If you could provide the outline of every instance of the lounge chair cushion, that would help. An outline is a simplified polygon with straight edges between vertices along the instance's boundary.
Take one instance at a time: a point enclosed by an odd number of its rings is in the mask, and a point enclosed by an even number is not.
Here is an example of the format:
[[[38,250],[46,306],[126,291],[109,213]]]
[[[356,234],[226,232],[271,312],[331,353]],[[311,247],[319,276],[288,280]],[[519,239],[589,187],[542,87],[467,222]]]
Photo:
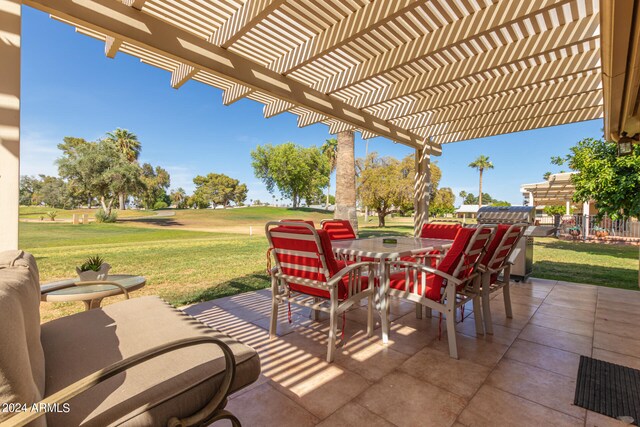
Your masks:
[[[459,229],[462,228],[460,224],[448,224],[428,223],[423,225],[420,236],[422,238],[445,239],[450,240],[454,240]],[[434,269],[438,263],[438,257],[427,257],[429,260],[429,265]],[[410,257],[402,257],[400,261],[411,262],[419,262],[418,257]],[[427,255],[439,255],[441,251],[437,250],[427,252]]]
[[[0,252],[0,403],[24,403],[30,405],[42,399],[45,388],[45,370],[44,354],[40,339],[40,318],[39,305],[40,299],[39,276],[34,257],[28,253],[13,250]],[[11,414],[0,412],[0,422]],[[44,425],[44,420],[41,420],[34,425]]]
[[[100,369],[155,346],[179,339],[207,335],[220,338],[231,347],[237,362],[236,378],[230,390],[235,391],[255,382],[260,372],[259,357],[253,349],[225,335],[206,326],[156,297],[141,297],[51,321],[42,325],[42,340],[46,362],[46,396],[51,394]],[[99,426],[115,424],[131,426],[165,425],[172,416],[182,417],[191,415],[208,403],[218,388],[224,374],[225,364],[222,351],[214,344],[204,344],[173,351],[145,362],[94,387],[70,400],[70,413],[47,413],[48,426],[92,425]]]

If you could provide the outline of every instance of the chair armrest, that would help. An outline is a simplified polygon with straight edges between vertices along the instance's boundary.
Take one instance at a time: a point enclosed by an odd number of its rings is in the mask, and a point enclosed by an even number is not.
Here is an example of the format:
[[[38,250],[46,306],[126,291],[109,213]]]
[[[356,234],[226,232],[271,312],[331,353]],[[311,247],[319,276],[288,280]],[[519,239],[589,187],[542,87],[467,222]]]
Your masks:
[[[217,338],[204,336],[177,340],[151,348],[109,366],[85,377],[36,403],[38,407],[43,404],[49,405],[56,404],[61,404],[102,382],[131,368],[163,354],[182,348],[203,344],[217,344],[223,352],[225,359],[225,374],[220,388],[214,397],[201,409],[194,415],[181,420],[174,417],[169,420],[169,426],[188,426],[201,423],[211,417],[221,404],[225,402],[230,388],[235,376],[235,358],[229,346]],[[44,411],[29,411],[16,414],[3,422],[3,426],[23,426],[44,415]]]
[[[406,267],[415,269],[434,274],[448,281],[453,283],[457,286],[464,282],[450,275],[428,266],[422,264],[409,262],[399,261],[392,261],[391,263],[395,266]],[[469,279],[467,278],[465,281]]]
[[[328,282],[328,284],[333,285],[339,281],[345,276],[356,270],[362,269],[366,267],[370,269],[374,267],[375,264],[372,262],[356,262],[358,263],[351,264],[345,267],[336,273]]]

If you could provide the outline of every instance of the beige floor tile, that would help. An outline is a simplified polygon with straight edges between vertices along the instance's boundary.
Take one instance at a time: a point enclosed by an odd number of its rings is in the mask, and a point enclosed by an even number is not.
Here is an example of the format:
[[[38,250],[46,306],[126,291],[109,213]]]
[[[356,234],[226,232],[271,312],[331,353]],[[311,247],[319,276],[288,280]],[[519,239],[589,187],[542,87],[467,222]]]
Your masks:
[[[410,356],[416,353],[438,338],[438,332],[437,327],[421,330],[402,324],[403,323],[392,322],[390,329],[389,340],[387,346],[393,350]],[[447,333],[444,325],[444,319],[443,321],[443,334]]]
[[[613,418],[591,411],[587,411],[587,414],[585,427],[621,427],[628,426],[629,424]]]
[[[519,336],[519,338],[525,340],[580,354],[590,356],[592,348],[592,338],[581,335],[573,334],[535,325],[528,325]]]
[[[350,342],[342,348],[340,348],[336,356],[335,363],[347,369],[360,375],[370,381],[376,381],[397,368],[405,361],[409,358],[409,355],[396,351],[390,346],[383,345],[380,336],[366,337],[366,332],[352,338]]]
[[[511,346],[505,355],[506,358],[515,360],[562,375],[575,379],[578,371],[580,355],[575,353],[569,352],[528,341],[517,339]]]
[[[596,305],[596,301],[587,301],[574,298],[570,296],[560,295],[555,295],[551,291],[550,295],[545,298],[544,303],[546,305],[553,305],[561,307],[566,307],[570,309],[578,309],[588,311],[595,312]]]
[[[496,324],[494,319],[493,326],[493,335],[485,335],[477,336],[476,331],[475,322],[473,317],[469,317],[463,322],[458,323],[456,326],[456,330],[460,333],[470,337],[477,337],[483,339],[488,342],[494,342],[506,345],[511,345],[520,332],[518,329],[510,328],[502,325]],[[503,318],[506,319],[506,313]]]
[[[596,331],[594,334],[593,347],[631,356],[637,356],[640,352],[640,340],[636,340],[628,338],[622,338],[618,336],[607,333]]]
[[[199,310],[197,306],[192,306],[185,310],[188,314],[194,313],[196,318],[209,326],[219,330],[250,346],[254,347],[268,341],[269,337],[266,330],[216,306],[211,307],[205,310]]]
[[[543,301],[545,297],[539,297],[528,295],[523,294],[518,292],[515,292],[510,295],[512,304],[517,304],[530,305],[536,307],[540,305]],[[503,303],[503,297],[501,296],[496,300]]]
[[[625,315],[638,316],[638,309],[637,305],[633,304],[629,304],[625,302],[614,302],[600,299],[597,304],[597,308],[599,312],[605,311],[617,312],[622,314],[620,315]]]
[[[551,290],[551,287],[545,288],[545,289],[529,287],[523,287],[516,283],[512,283],[510,289],[512,295],[515,294],[530,296],[539,298],[543,298],[547,296]]]
[[[507,350],[508,346],[495,342],[488,342],[482,338],[470,337],[460,334],[456,334],[459,360],[465,360],[491,368],[496,365]],[[441,340],[435,340],[428,346],[448,356],[449,354],[449,347],[446,334],[444,334]]]
[[[318,419],[306,410],[281,393],[276,390],[268,383],[265,383],[260,386],[236,398],[230,400],[226,408],[236,416],[243,425],[248,426],[262,426],[297,427],[312,426],[318,423]],[[222,426],[226,427],[232,425],[227,421],[222,421],[215,423],[215,427]]]
[[[413,356],[400,366],[400,371],[416,378],[430,383],[453,393],[467,400],[469,400],[489,375],[490,369],[484,366],[465,360],[457,360],[450,358],[448,354],[443,353],[430,348],[425,348]]]
[[[628,323],[626,324],[636,325],[640,324],[640,310],[636,310],[635,312],[620,311],[613,309],[606,309],[600,308],[600,303],[596,310],[595,317],[598,319],[610,320],[622,323]]]
[[[640,369],[640,358],[636,357],[613,352],[604,349],[594,348],[593,351],[593,358],[628,367],[635,369]]]
[[[633,339],[640,340],[640,330],[637,324],[634,324],[619,322],[613,320],[598,318],[596,318],[595,325],[595,330],[606,333],[616,335],[621,337]]]
[[[532,277],[531,277],[525,282],[521,282],[517,284],[520,286],[528,286],[551,289],[552,288],[556,285],[557,281],[558,280],[544,279]]]
[[[510,359],[504,359],[495,368],[487,380],[486,384],[502,390],[511,393],[574,417],[584,419],[586,410],[573,404],[575,389],[575,380],[558,374]]]
[[[576,320],[587,322],[593,322],[595,317],[594,311],[590,310],[583,310],[554,305],[546,304],[543,303],[536,312],[536,314],[546,315]]]
[[[326,362],[324,358],[310,357],[288,363],[285,367],[277,366],[263,370],[264,375],[270,379],[273,386],[278,390],[319,418],[324,419],[369,387],[370,383],[362,377],[346,369],[335,363],[330,364]]]
[[[536,313],[531,317],[530,324],[536,325],[558,330],[589,337],[593,336],[594,325],[593,321],[587,322],[573,319],[569,319],[555,316]]]
[[[598,287],[598,301],[606,301],[616,303],[616,302],[639,306],[640,308],[640,295],[637,291],[633,290]]]
[[[483,385],[457,420],[465,425],[486,427],[501,426],[516,426],[520,427],[527,426],[537,427],[544,426],[583,426],[584,421],[546,407],[487,385]]]
[[[349,427],[356,426],[379,427],[393,427],[393,425],[379,416],[370,411],[358,404],[350,402],[338,410],[319,424],[317,426],[328,427]]]
[[[459,397],[435,386],[419,380],[403,373],[395,372],[386,376],[379,382],[373,385],[355,399],[356,403],[384,418],[388,421],[398,426],[447,426],[453,424],[457,416],[463,409],[466,401]]]

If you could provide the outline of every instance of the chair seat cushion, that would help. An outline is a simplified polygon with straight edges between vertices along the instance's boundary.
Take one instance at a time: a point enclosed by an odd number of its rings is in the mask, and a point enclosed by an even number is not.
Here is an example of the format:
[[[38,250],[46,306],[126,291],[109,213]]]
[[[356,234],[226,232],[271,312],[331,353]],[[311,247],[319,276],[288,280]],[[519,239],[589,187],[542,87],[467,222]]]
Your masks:
[[[427,274],[425,282],[426,286],[426,292],[422,288],[420,277],[418,277],[417,283],[418,289],[413,288],[417,285],[410,274],[408,282],[404,271],[391,274],[390,279],[390,289],[401,291],[407,291],[418,294],[435,301],[439,301],[441,297],[441,288],[438,286],[433,286],[437,275],[433,274]]]
[[[437,257],[427,257],[430,255],[439,255],[442,253],[438,250],[433,250],[422,255],[422,257],[417,256],[409,256],[401,257],[401,261],[407,262],[418,263],[422,263],[422,258],[425,257],[429,258],[429,264],[426,264],[432,268],[436,268],[439,260]]]
[[[254,382],[260,374],[259,356],[253,349],[224,334],[204,325],[197,320],[172,307],[158,297],[141,297],[51,321],[42,325],[42,336],[46,365],[46,397],[86,376],[119,361],[153,347],[175,340],[206,335],[218,338],[231,347],[236,360],[236,375],[231,390],[236,391]],[[218,389],[224,375],[225,363],[222,351],[213,344],[202,344],[173,351],[140,364],[82,393],[69,401],[70,413],[47,413],[48,426],[102,426],[114,424],[123,425],[166,425],[171,416],[184,417],[193,414],[208,403]]]

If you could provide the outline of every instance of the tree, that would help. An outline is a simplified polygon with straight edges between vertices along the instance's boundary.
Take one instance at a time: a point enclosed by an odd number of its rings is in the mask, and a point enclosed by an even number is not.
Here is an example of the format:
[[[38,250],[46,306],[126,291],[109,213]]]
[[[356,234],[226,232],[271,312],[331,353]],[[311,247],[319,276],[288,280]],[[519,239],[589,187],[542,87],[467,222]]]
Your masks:
[[[130,162],[112,143],[105,141],[100,141],[95,143],[86,143],[75,146],[73,150],[63,150],[63,156],[56,161],[60,177],[67,179],[70,185],[78,188],[82,188],[85,193],[97,196],[106,214],[111,216],[111,211],[115,197],[118,193],[136,192],[142,184],[140,178],[142,173],[138,164]]]
[[[327,188],[326,197],[326,203],[325,207],[328,208],[330,201],[331,174],[336,170],[337,162],[337,155],[338,142],[336,138],[331,138],[326,140],[324,144],[321,147],[322,154],[326,157],[329,164],[330,171],[329,171]]]
[[[138,140],[137,136],[125,129],[117,128],[115,131],[107,133],[105,139],[115,145],[120,152],[124,154],[128,161],[132,163],[137,162],[141,151],[141,144]],[[126,194],[122,193],[119,196],[119,209],[125,209],[125,202]]]
[[[68,186],[66,182],[62,178],[50,176],[40,175],[40,184],[38,190],[33,195],[33,199],[36,204],[41,204],[58,209],[65,209],[74,207],[74,201]]]
[[[57,146],[63,153],[63,156],[70,159],[77,158],[79,152],[84,149],[91,143],[82,138],[72,137],[68,136],[63,138],[63,142]],[[69,190],[76,196],[84,197],[87,202],[87,207],[91,208],[92,202],[94,197],[88,189],[88,183],[84,181],[82,177],[79,176],[68,182]]]
[[[632,155],[617,157],[617,143],[600,139],[587,138],[578,142],[564,158],[551,158],[554,164],[566,164],[572,169],[578,172],[572,176],[572,181],[575,187],[573,201],[582,203],[593,200],[600,216],[606,214],[613,218],[622,217],[640,217],[640,145],[634,145]]]
[[[446,214],[453,213],[456,211],[454,206],[455,200],[455,196],[451,188],[446,187],[437,190],[433,200],[431,200],[429,210],[436,216],[442,216]]]
[[[137,194],[142,202],[142,205],[147,209],[153,209],[157,201],[158,202],[171,202],[168,198],[166,192],[170,185],[170,175],[166,170],[159,166],[154,167],[148,163],[144,163],[141,168],[142,169],[141,180],[143,185],[139,187]]]
[[[193,196],[200,201],[206,201],[208,204],[212,202],[214,209],[216,205],[222,205],[225,209],[232,201],[238,206],[243,204],[246,199],[248,190],[246,184],[240,184],[239,180],[235,179],[223,174],[211,173],[205,176],[196,176],[193,181],[196,185],[196,189]]]
[[[185,190],[180,187],[178,189],[171,191],[170,195],[170,199],[173,204],[179,209],[183,209],[187,207],[187,203],[188,197]]]
[[[413,174],[406,168],[410,162],[403,162],[391,157],[378,157],[377,153],[373,152],[362,162],[363,166],[358,177],[358,195],[363,205],[377,212],[380,227],[385,227],[385,218],[393,207],[407,206],[413,203]]]
[[[34,198],[34,194],[38,193],[43,183],[35,176],[30,176],[24,175],[20,177],[19,192],[19,204],[25,206],[29,206],[35,204]]]
[[[545,214],[552,216],[557,215],[564,215],[566,212],[566,207],[561,205],[547,205],[549,206],[545,206],[543,210]]]
[[[480,155],[478,158],[469,164],[469,167],[477,169],[479,172],[479,193],[480,195],[478,201],[478,205],[482,207],[482,185],[483,173],[485,169],[493,169],[494,167],[488,156]]]
[[[274,146],[270,144],[259,146],[251,152],[252,162],[255,176],[264,182],[269,192],[273,194],[276,187],[280,193],[291,200],[294,208],[298,207],[301,200],[312,198],[314,194],[326,187],[330,168],[327,159],[318,148],[314,146],[306,148],[290,142]]]

